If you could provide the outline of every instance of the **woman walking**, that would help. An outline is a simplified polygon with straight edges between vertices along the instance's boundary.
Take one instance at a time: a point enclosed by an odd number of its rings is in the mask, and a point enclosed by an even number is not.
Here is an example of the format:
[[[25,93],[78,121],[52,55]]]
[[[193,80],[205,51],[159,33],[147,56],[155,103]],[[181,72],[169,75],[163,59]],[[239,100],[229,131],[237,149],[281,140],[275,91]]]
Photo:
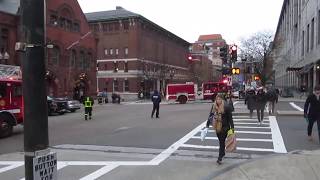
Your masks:
[[[260,89],[259,87],[256,97],[256,106],[257,110],[258,122],[261,125],[264,118],[264,112],[267,101],[266,93],[264,91],[262,87]]]
[[[250,112],[250,118],[252,118],[254,109],[256,109],[256,105],[255,100],[256,96],[255,91],[253,88],[251,88],[247,91],[245,99],[245,104],[247,104],[247,108]]]
[[[316,86],[315,86],[313,94],[309,95],[305,103],[304,108],[304,117],[308,119],[308,137],[309,141],[311,141],[313,140],[312,133],[313,126],[316,121],[317,123],[317,125],[319,137],[319,142],[320,140],[320,86],[318,85]]]
[[[217,136],[219,140],[219,156],[217,162],[220,165],[222,163],[222,159],[225,155],[225,142],[227,135],[227,134],[230,129],[234,132],[234,125],[232,115],[232,111],[230,107],[226,104],[225,103],[223,95],[219,94],[216,98],[214,103],[211,109],[211,116],[213,116],[213,127],[216,132]]]

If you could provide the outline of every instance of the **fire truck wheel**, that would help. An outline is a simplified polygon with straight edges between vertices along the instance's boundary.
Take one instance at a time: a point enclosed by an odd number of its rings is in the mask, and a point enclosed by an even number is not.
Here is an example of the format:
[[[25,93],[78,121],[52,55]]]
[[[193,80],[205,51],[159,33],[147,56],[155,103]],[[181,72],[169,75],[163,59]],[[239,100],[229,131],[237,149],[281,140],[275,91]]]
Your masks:
[[[11,122],[12,122],[12,117],[11,117],[8,115],[4,114],[0,114],[0,138],[7,137],[11,135],[13,131],[13,127]]]
[[[180,104],[186,104],[187,101],[187,97],[185,96],[179,96],[178,100]]]

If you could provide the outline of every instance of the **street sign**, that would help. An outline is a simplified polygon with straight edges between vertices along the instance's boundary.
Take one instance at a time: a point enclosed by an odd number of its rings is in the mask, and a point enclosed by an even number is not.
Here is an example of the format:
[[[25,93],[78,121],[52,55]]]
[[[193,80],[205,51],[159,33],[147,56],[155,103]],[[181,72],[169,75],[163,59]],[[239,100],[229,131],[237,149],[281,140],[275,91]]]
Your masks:
[[[56,153],[52,152],[51,153],[41,156],[37,156],[33,158],[33,174],[34,180],[56,180],[57,178],[57,157]]]

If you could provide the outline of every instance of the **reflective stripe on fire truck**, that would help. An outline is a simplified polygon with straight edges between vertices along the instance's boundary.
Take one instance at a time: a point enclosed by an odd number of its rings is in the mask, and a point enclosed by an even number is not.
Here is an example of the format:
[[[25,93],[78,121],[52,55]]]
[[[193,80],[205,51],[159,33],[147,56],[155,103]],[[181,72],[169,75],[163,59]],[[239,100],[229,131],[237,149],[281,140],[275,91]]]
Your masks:
[[[8,110],[0,110],[0,112],[5,112],[16,113],[20,113],[21,112],[20,109],[12,109]]]

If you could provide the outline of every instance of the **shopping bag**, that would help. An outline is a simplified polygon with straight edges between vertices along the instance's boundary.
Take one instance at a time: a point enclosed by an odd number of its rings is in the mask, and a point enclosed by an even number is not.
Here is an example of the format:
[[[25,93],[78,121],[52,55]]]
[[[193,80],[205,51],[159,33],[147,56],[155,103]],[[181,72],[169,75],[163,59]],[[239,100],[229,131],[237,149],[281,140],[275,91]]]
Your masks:
[[[204,140],[208,132],[208,128],[203,128],[205,129],[201,130],[201,141],[205,141]]]
[[[236,137],[234,133],[230,135],[227,137],[226,144],[225,148],[226,147],[225,151],[226,149],[226,152],[234,152],[236,149]]]

